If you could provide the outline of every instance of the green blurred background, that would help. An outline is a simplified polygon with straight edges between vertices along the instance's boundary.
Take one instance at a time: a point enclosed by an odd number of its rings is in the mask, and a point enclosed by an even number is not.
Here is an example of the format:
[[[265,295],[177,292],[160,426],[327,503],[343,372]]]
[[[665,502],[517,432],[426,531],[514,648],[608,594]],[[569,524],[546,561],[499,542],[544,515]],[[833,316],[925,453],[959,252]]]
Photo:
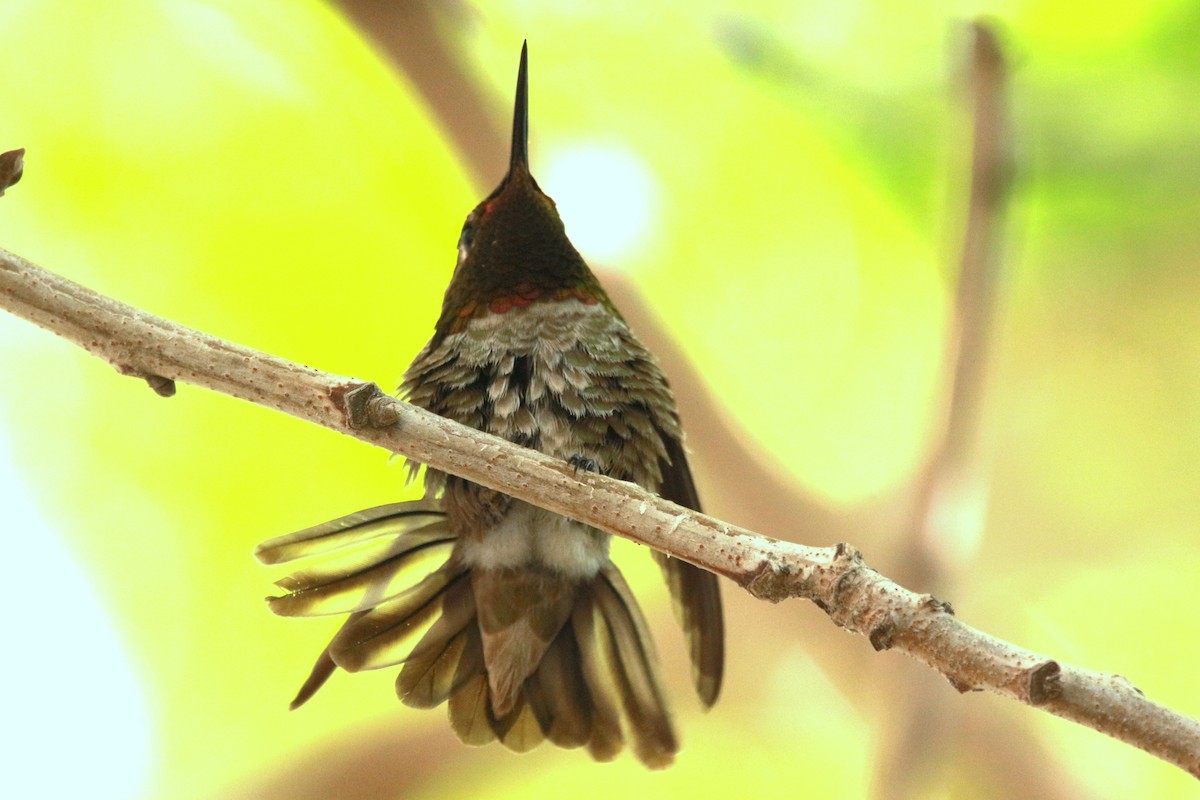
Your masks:
[[[0,245],[95,289],[190,326],[317,367],[392,386],[433,327],[463,217],[500,177],[519,43],[530,41],[534,173],[640,333],[661,353],[676,387],[709,511],[767,534],[817,545],[852,540],[877,569],[951,600],[964,620],[997,635],[1089,668],[1126,675],[1155,701],[1198,714],[1200,470],[1200,5],[1194,2],[944,2],[402,3],[368,23],[377,3],[0,0],[0,149],[27,147],[25,179],[0,200]],[[706,715],[689,694],[681,643],[646,555],[629,552],[631,574],[656,629],[685,747],[674,768],[650,775],[628,755],[606,766],[546,746],[527,756],[459,746],[440,711],[414,712],[394,700],[393,671],[337,677],[309,706],[290,714],[286,705],[337,622],[273,618],[262,601],[276,575],[250,556],[258,540],[406,495],[399,460],[323,429],[186,385],[169,401],[29,323],[0,314],[0,481],[8,571],[1,713],[7,797],[748,797],[1194,797],[1195,782],[1180,771],[1095,733],[986,694],[957,695],[941,678],[838,632],[811,604],[765,605],[729,588],[730,660],[723,699]],[[966,21],[993,14],[1012,62],[1013,145],[1020,171],[1008,219],[970,491],[932,545],[910,531],[920,473],[940,435],[938,412],[966,200],[970,134]],[[933,573],[914,567],[913,548],[934,553]]]

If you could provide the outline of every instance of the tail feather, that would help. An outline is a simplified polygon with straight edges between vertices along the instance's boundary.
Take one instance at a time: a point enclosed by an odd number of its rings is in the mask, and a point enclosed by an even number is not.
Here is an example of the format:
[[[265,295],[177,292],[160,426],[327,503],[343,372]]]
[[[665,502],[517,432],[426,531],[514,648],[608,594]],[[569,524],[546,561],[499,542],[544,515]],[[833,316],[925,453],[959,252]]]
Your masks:
[[[487,711],[488,722],[497,739],[506,747],[515,752],[528,752],[544,741],[545,736],[527,700],[522,696],[511,710],[500,716],[495,715],[490,702]]]
[[[396,535],[446,518],[438,502],[420,501],[390,504],[362,510],[297,532],[273,538],[256,546],[255,556],[262,564],[282,563],[304,557],[323,554],[381,537]]]
[[[449,718],[453,729],[463,743],[472,746],[482,746],[498,740],[506,747],[514,752],[523,753],[533,749],[544,741],[545,735],[534,712],[524,697],[520,698],[514,708],[500,717],[494,715],[490,698],[490,691],[486,673],[481,672],[469,680],[449,698]]]
[[[612,678],[616,681],[627,724],[626,729],[638,758],[651,768],[662,768],[672,764],[678,745],[666,706],[664,694],[658,680],[656,661],[647,626],[627,585],[617,569],[609,563],[594,582],[597,607],[603,616],[606,632],[598,629],[602,645],[601,652],[606,653]]]
[[[623,747],[623,742],[615,684],[610,680],[611,670],[602,654],[607,654],[607,647],[601,647],[599,632],[607,636],[603,619],[598,619],[598,612],[592,595],[589,591],[583,595],[573,612],[572,623],[580,653],[579,668],[589,692],[593,709],[591,734],[587,744],[589,752],[596,761],[610,761],[618,755]]]
[[[547,649],[537,670],[524,684],[525,695],[548,739],[557,746],[570,749],[587,745],[591,735],[594,709],[590,694],[579,666],[580,654],[572,625],[565,625]]]
[[[546,736],[530,704],[524,700],[504,718],[493,723],[503,745],[514,752],[519,753],[527,752],[535,748],[545,740]]]
[[[474,626],[473,608],[472,615],[462,629],[444,641],[438,639],[446,632],[436,624],[424,636],[429,642],[422,641],[415,650],[424,652],[409,658],[397,676],[396,691],[402,702],[413,708],[433,708],[444,702],[468,680],[484,671],[483,659],[477,626]]]
[[[423,641],[426,648],[433,647],[436,640],[426,640],[425,635],[440,623],[445,631],[443,637],[451,636],[469,620],[474,608],[470,600],[469,574],[464,568],[452,562],[441,569],[429,575],[415,587],[347,621],[330,643],[330,654],[337,665],[351,672],[395,665],[421,654],[418,650]]]
[[[299,690],[289,706],[289,710],[296,710],[309,700],[325,683],[337,668],[329,654],[328,646],[320,654],[311,671],[309,676]]]
[[[506,716],[522,695],[524,682],[538,669],[546,651],[559,634],[570,615],[579,591],[579,583],[540,571],[521,569],[486,569],[474,568],[470,579],[477,599],[477,612],[490,685],[492,707],[497,716]]]
[[[611,561],[589,580],[554,586],[556,579],[520,576],[512,583],[498,570],[482,577],[447,551],[454,543],[442,520],[421,504],[399,504],[372,510],[273,541],[286,544],[262,548],[268,559],[289,560],[309,551],[327,553],[354,546],[349,561],[300,571],[279,583],[291,592],[270,602],[276,613],[304,614],[337,607],[352,611],[318,659],[291,706],[295,709],[310,699],[339,667],[352,671],[401,664],[395,691],[406,705],[427,709],[447,702],[451,727],[464,743],[478,746],[497,740],[512,751],[525,752],[547,739],[564,748],[584,747],[599,762],[614,759],[628,740],[635,755],[650,768],[669,766],[679,748],[657,673],[654,650],[645,621],[627,584]],[[498,682],[489,658],[486,637],[501,632],[524,614],[520,601],[536,588],[534,608],[545,611],[528,619],[529,632],[536,634],[536,657]],[[480,606],[476,583],[494,588],[507,602]],[[506,703],[497,703],[497,690],[507,694]],[[434,555],[445,560],[430,571]],[[329,546],[323,536],[338,540],[338,547]],[[376,553],[375,564],[362,553]]]
[[[411,588],[413,584],[445,564],[451,553],[454,540],[447,531],[443,519],[389,540],[380,540],[318,567],[299,571],[278,581],[276,585],[289,594],[267,599],[272,611],[282,616],[311,616],[347,613],[371,609]]]
[[[464,682],[460,688],[449,696],[448,715],[453,731],[464,744],[472,746],[482,746],[494,741],[496,737],[490,717],[491,709],[486,672],[481,671]]]

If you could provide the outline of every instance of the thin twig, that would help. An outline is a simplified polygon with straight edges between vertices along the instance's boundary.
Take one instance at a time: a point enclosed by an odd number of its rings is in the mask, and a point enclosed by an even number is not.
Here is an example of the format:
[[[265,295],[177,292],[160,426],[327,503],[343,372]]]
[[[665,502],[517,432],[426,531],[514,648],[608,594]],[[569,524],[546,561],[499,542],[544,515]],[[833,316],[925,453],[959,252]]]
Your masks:
[[[0,250],[0,306],[55,332],[114,364],[121,373],[166,381],[184,381],[277,409],[659,550],[726,577],[759,598],[775,602],[791,597],[809,598],[842,627],[865,636],[876,650],[896,649],[941,672],[958,690],[989,690],[1080,723],[1141,748],[1200,777],[1200,723],[1149,701],[1124,678],[1075,668],[992,637],[959,621],[943,602],[907,590],[867,567],[854,547],[816,548],[774,540],[665,501],[636,485],[574,470],[566,463],[440,417],[386,395],[376,385],[312,369],[195,331],[123,304],[45,270],[7,251]]]
[[[23,166],[24,148],[0,153],[0,196],[4,195],[4,191],[19,181],[23,173]]]

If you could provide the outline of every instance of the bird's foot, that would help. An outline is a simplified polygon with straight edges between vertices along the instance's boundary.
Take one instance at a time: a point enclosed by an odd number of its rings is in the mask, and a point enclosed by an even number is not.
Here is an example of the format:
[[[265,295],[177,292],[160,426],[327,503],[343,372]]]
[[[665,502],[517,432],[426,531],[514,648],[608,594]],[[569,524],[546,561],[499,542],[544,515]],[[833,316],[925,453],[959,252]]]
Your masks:
[[[567,463],[574,469],[576,476],[581,469],[586,472],[598,472],[598,468],[596,462],[591,458],[578,454],[574,454],[567,459]]]

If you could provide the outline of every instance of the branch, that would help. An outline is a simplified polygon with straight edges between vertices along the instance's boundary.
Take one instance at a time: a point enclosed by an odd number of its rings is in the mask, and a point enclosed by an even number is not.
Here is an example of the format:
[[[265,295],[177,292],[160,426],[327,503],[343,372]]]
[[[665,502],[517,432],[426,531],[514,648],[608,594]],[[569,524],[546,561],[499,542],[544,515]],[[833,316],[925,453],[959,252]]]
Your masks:
[[[143,377],[161,394],[180,380],[254,402],[324,426],[677,557],[732,580],[758,598],[776,602],[793,596],[812,600],[839,626],[866,636],[876,650],[897,649],[940,672],[960,691],[989,690],[1088,726],[1143,749],[1200,777],[1200,723],[1153,703],[1125,679],[1069,666],[980,632],[955,618],[948,604],[909,591],[867,567],[854,547],[816,548],[770,539],[661,499],[633,484],[574,470],[564,462],[448,420],[384,394],[375,384],[322,372],[216,338],[154,316],[94,292],[0,249],[0,307],[49,329],[112,363],[123,374]]]

